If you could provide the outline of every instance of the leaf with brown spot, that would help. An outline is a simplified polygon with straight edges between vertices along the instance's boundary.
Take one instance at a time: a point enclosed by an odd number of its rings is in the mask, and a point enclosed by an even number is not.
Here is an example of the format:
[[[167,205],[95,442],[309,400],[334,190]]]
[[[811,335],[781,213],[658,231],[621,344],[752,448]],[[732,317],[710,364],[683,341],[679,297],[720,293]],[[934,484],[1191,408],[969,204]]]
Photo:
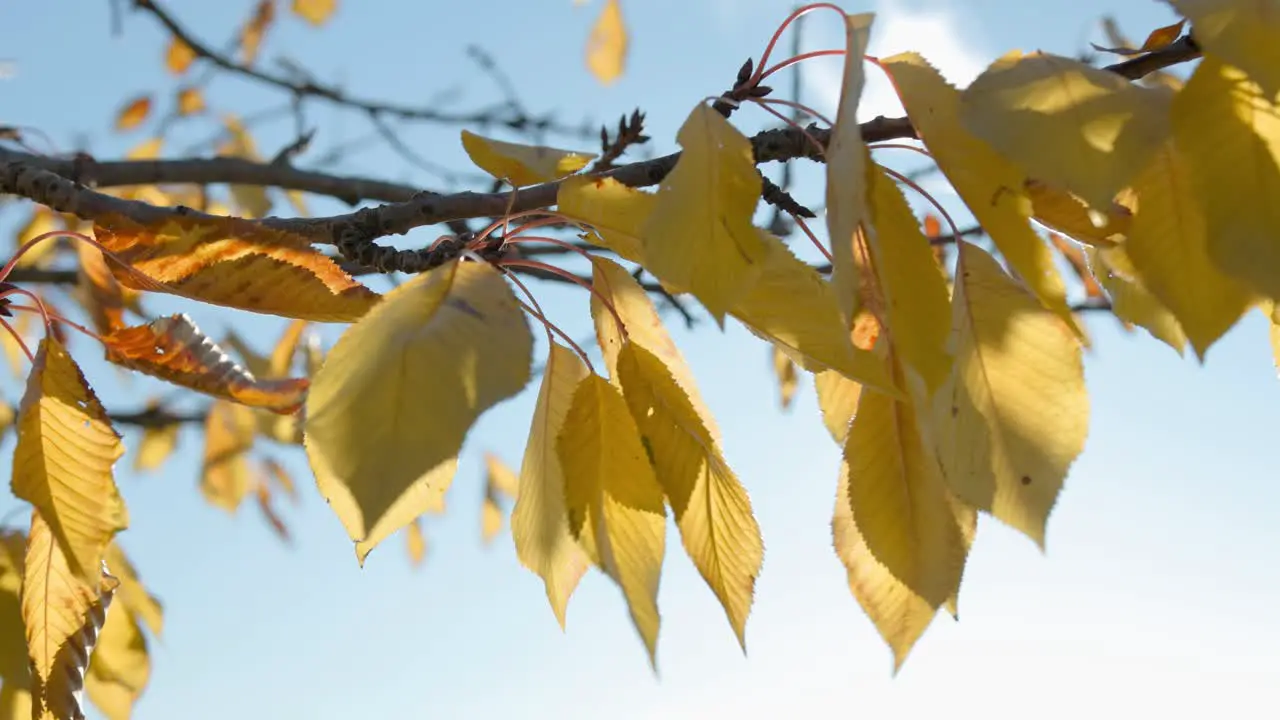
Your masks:
[[[309,384],[308,379],[260,380],[236,363],[215,343],[202,332],[186,314],[178,314],[157,319],[146,325],[120,329],[103,338],[108,361],[211,396],[232,400],[245,405],[270,409],[281,414],[292,414],[300,407]]]
[[[111,270],[117,280],[126,287],[181,296],[211,304],[262,313],[322,322],[351,322],[360,318],[378,302],[380,296],[357,282],[329,258],[313,249],[305,238],[287,232],[268,229],[251,222],[234,218],[171,218],[160,227],[148,228],[116,215],[94,225],[96,239],[137,272],[131,272],[112,262]]]

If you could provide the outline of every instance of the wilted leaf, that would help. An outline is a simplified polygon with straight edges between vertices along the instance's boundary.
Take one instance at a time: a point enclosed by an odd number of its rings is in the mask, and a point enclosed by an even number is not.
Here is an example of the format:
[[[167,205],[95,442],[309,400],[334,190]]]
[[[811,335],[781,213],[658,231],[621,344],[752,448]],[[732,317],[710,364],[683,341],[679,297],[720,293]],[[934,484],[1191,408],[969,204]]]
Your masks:
[[[207,219],[171,218],[161,228],[146,228],[123,218],[116,217],[95,224],[95,238],[145,278],[112,264],[111,269],[118,282],[127,287],[177,295],[216,305],[320,322],[351,322],[363,316],[379,300],[379,296],[351,278],[332,260],[312,248],[304,238],[281,231],[270,230],[247,221],[230,218]]]
[[[555,444],[575,390],[589,371],[574,352],[552,341],[549,355],[544,367],[542,381],[520,470],[519,491],[511,517],[511,527],[517,555],[522,564],[544,579],[547,597],[563,630],[567,603],[587,567],[587,559],[570,534],[565,501],[565,479]]]
[[[240,37],[240,52],[241,62],[245,65],[252,65],[256,59],[262,38],[274,19],[274,0],[260,0],[256,7],[253,15],[247,23],[242,27]]]
[[[196,52],[186,43],[174,35],[167,46],[165,64],[171,73],[178,75],[184,74],[196,58]]]
[[[826,152],[826,218],[833,263],[831,282],[846,328],[851,327],[860,304],[859,289],[861,283],[857,246],[861,241],[861,230],[868,217],[867,167],[871,161],[861,133],[857,112],[865,83],[864,60],[874,16],[871,12],[845,16],[846,49],[840,99],[835,123]]]
[[[245,405],[270,409],[283,414],[291,414],[300,407],[309,384],[308,379],[260,380],[236,363],[214,342],[201,331],[186,314],[178,314],[156,319],[146,325],[120,329],[103,338],[108,361],[208,395],[232,400]]]
[[[110,423],[106,411],[63,346],[50,336],[40,344],[19,410],[17,446],[14,450],[12,488],[15,495],[35,505],[68,558],[69,567],[85,582],[96,580],[107,547],[115,533],[128,526],[128,515],[112,475],[113,465],[125,449]]]
[[[1191,20],[1195,40],[1208,57],[1238,68],[1261,87],[1266,97],[1275,98],[1280,92],[1280,16],[1271,0],[1169,0],[1170,4],[1182,15]]]
[[[982,139],[1031,176],[1075,193],[1093,207],[1106,208],[1115,196],[1142,169],[1169,135],[1169,104],[1173,94],[1165,88],[1144,88],[1117,74],[1065,57],[1038,53],[1020,57],[1010,54],[996,61],[962,93],[961,118],[969,132]]]
[[[586,44],[586,64],[591,73],[604,85],[612,84],[624,71],[628,47],[628,35],[619,0],[607,0],[591,31]]]
[[[700,413],[657,355],[634,343],[626,343],[618,354],[617,373],[628,406],[643,438],[658,481],[672,508],[687,553],[724,608],[738,640],[745,652],[745,626],[752,604],[755,581],[763,561],[763,544],[747,493],[726,462],[717,443],[705,423],[706,416]]]
[[[1121,247],[1101,251],[1091,247],[1085,250],[1095,275],[1110,296],[1113,314],[1122,322],[1141,326],[1154,337],[1168,345],[1182,356],[1187,343],[1187,337],[1171,312],[1141,284],[1132,265]]]
[[[657,598],[665,547],[666,515],[662,489],[655,477],[638,429],[619,390],[598,375],[587,375],[575,391],[556,443],[565,481],[565,499],[570,531],[586,548],[600,568],[619,585],[626,600],[634,624],[647,649],[651,665],[656,666],[656,645],[660,622]]]
[[[495,268],[483,263],[454,261],[416,277],[391,291],[377,307],[343,334],[315,377],[306,404],[305,446],[318,485],[353,540],[359,542],[358,555],[361,561],[372,547],[437,502],[452,480],[457,454],[470,427],[483,411],[520,391],[529,380],[532,344],[528,323],[512,291]]]
[[[1194,195],[1203,215],[1210,259],[1223,271],[1263,296],[1280,298],[1280,203],[1274,202],[1280,191],[1280,108],[1264,97],[1258,85],[1246,78],[1240,70],[1224,64],[1211,55],[1204,59],[1173,103],[1173,121],[1177,148],[1185,162]],[[1198,37],[1201,24],[1194,25]]]
[[[1005,260],[1041,301],[1079,334],[1084,336],[1066,301],[1065,286],[1054,265],[1052,253],[1030,225],[1031,203],[1023,192],[1025,174],[1001,157],[989,146],[966,131],[960,123],[960,93],[917,53],[904,53],[882,61],[900,93],[907,113],[940,169],[989,235]]]
[[[259,509],[267,523],[280,539],[286,542],[290,541],[290,535],[287,527],[275,509],[270,486],[260,476],[254,487],[255,499]]]
[[[794,399],[798,386],[798,371],[796,365],[787,354],[776,346],[771,345],[769,349],[773,368],[779,386],[780,400],[783,409],[789,409]]]
[[[188,116],[200,113],[206,109],[205,101],[202,93],[197,87],[187,86],[179,89],[176,96],[176,103],[177,111],[180,116]]]
[[[53,530],[36,509],[33,514],[24,565],[24,578],[22,592],[22,612],[31,664],[31,691],[33,702],[33,720],[84,718],[80,695],[83,689],[86,665],[103,624],[118,581],[103,571],[100,558],[89,576],[73,567],[74,561],[63,552]]]
[[[152,102],[150,95],[141,95],[130,100],[118,111],[115,123],[116,132],[124,132],[135,128],[144,122],[150,113]]]
[[[1004,271],[990,255],[963,240],[957,244],[960,257],[953,306],[956,335],[956,367],[950,382],[938,398],[939,455],[947,482],[960,499],[995,516],[1043,546],[1046,522],[1071,464],[1082,451],[1088,431],[1089,400],[1085,389],[1081,347],[1067,329]]]
[[[1202,361],[1210,346],[1233,326],[1252,304],[1251,295],[1240,283],[1217,270],[1209,256],[1209,240],[1189,169],[1181,154],[1169,143],[1159,152],[1134,183],[1138,198],[1138,211],[1133,220],[1129,238],[1124,249],[1143,285],[1173,314]]]
[[[643,231],[646,268],[663,282],[694,295],[720,323],[724,315],[750,289],[770,251],[751,221],[761,192],[761,179],[756,170],[750,141],[707,104],[699,102],[676,136],[683,150],[673,170],[663,179]]]
[[[292,0],[292,11],[297,15],[313,25],[319,27],[327,21],[336,9],[338,0]]]
[[[463,130],[461,134],[463,147],[473,163],[497,179],[505,180],[518,187],[552,181],[577,172],[594,159],[596,155],[542,146],[535,146],[511,143],[491,139]]]
[[[253,411],[246,406],[218,399],[210,406],[205,426],[205,445],[200,488],[207,502],[230,513],[234,513],[252,486],[252,474],[245,454],[253,447],[255,426]]]

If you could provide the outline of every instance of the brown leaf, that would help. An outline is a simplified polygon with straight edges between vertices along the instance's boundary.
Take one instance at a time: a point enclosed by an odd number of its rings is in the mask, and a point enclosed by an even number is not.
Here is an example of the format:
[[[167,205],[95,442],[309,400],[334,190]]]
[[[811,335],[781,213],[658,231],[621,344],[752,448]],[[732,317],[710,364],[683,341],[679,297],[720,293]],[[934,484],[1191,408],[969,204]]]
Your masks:
[[[152,102],[150,95],[142,95],[133,99],[124,105],[118,113],[115,124],[116,131],[124,132],[135,128],[144,122],[150,113]]]
[[[178,314],[157,319],[146,325],[120,329],[103,338],[108,361],[208,395],[235,401],[244,405],[270,409],[283,414],[292,414],[300,407],[309,383],[308,379],[261,380],[236,363],[213,341],[201,332],[186,314]]]
[[[148,228],[118,215],[95,223],[94,232],[98,241],[136,271],[132,272],[111,262],[111,271],[122,285],[142,290],[169,293],[215,305],[320,322],[352,322],[364,315],[381,297],[353,279],[331,259],[312,248],[305,238],[236,218],[171,218],[158,228]]]
[[[280,488],[287,495],[296,503],[298,498],[296,486],[292,478],[280,463],[273,458],[266,458],[263,462],[263,466],[269,476]]]

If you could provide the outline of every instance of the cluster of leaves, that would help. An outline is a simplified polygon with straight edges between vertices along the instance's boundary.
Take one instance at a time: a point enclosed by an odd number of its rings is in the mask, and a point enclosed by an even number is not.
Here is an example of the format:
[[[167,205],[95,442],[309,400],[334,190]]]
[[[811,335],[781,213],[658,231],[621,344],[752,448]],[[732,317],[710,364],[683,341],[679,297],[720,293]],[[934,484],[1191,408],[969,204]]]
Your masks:
[[[657,601],[670,510],[684,546],[742,643],[765,547],[746,490],[724,456],[718,428],[644,286],[616,257],[657,277],[664,294],[693,296],[722,327],[729,316],[769,344],[785,387],[811,371],[825,423],[842,454],[831,530],[852,592],[901,662],[942,607],[953,615],[979,512],[989,513],[1043,546],[1048,515],[1086,438],[1089,407],[1081,362],[1087,337],[1055,264],[1055,246],[1093,298],[1109,297],[1116,315],[1182,352],[1189,343],[1199,358],[1252,307],[1274,315],[1280,292],[1280,253],[1270,197],[1280,186],[1280,73],[1268,54],[1280,31],[1262,6],[1239,1],[1178,0],[1205,57],[1185,84],[1167,76],[1146,85],[1063,56],[1009,53],[960,91],[916,53],[866,59],[873,17],[823,4],[800,9],[838,11],[847,40],[840,105],[824,148],[828,244],[797,222],[831,262],[829,279],[753,221],[764,188],[750,140],[734,127],[723,104],[694,106],[676,138],[683,152],[654,193],[587,169],[592,154],[501,142],[463,131],[462,144],[477,167],[515,187],[555,183],[555,209],[512,213],[458,244],[456,255],[379,296],[297,234],[242,218],[176,213],[152,224],[111,217],[30,234],[0,281],[59,237],[76,243],[90,328],[77,325],[31,290],[0,285],[0,322],[32,365],[17,413],[12,490],[32,506],[30,531],[0,536],[0,638],[25,638],[28,664],[0,655],[0,714],[30,704],[33,718],[79,718],[81,689],[111,717],[124,717],[150,674],[143,626],[158,635],[163,614],[113,540],[129,520],[112,472],[124,449],[111,419],[67,350],[67,327],[100,341],[107,361],[211,397],[202,485],[210,501],[232,510],[252,492],[283,533],[269,503],[272,483],[291,494],[294,484],[271,457],[249,464],[256,437],[303,445],[320,490],[354,542],[358,560],[401,528],[417,561],[426,551],[419,518],[442,510],[464,440],[481,414],[530,385],[535,344],[530,318],[545,328],[548,348],[526,448],[518,473],[490,456],[482,523],[486,539],[502,524],[501,497],[515,497],[510,526],[519,560],[543,579],[553,612],[563,626],[568,599],[589,567],[616,582],[654,665],[661,617]],[[916,217],[901,189],[914,183],[875,160],[856,118],[868,60],[891,78],[920,144],[972,213],[1005,264],[963,235],[940,207],[957,245],[951,268],[932,249],[941,224]],[[239,364],[183,314],[148,319],[138,299],[149,292],[293,320],[269,357],[258,356],[233,337]],[[587,293],[602,367],[550,320],[513,270],[523,266],[578,282]],[[589,281],[516,252],[538,242],[576,250],[590,261]],[[311,321],[351,324],[326,356],[303,338]],[[802,56],[742,74],[740,96],[770,110],[759,82]],[[45,333],[32,353],[7,317],[42,318]],[[156,463],[173,444],[156,426],[138,462]],[[1179,39],[1181,25],[1156,31],[1137,54],[1157,52]],[[533,231],[574,227],[592,250]],[[314,22],[333,3],[295,3]]]

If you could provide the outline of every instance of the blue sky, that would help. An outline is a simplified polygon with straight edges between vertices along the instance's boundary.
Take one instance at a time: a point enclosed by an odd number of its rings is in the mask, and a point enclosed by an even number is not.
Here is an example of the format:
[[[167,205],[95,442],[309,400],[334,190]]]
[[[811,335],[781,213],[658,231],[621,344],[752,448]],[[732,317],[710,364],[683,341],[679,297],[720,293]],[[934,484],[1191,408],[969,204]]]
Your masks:
[[[1091,436],[1050,521],[1047,553],[995,522],[983,521],[961,594],[961,622],[940,617],[894,679],[890,654],[850,595],[829,541],[838,452],[823,428],[808,382],[790,412],[780,412],[765,347],[736,325],[686,332],[675,318],[669,324],[722,428],[727,457],[752,495],[767,547],[744,658],[722,613],[671,535],[660,601],[665,614],[655,678],[616,588],[598,573],[587,576],[569,606],[567,634],[559,631],[537,578],[519,566],[506,531],[488,548],[478,538],[483,451],[494,451],[514,465],[521,456],[536,387],[485,416],[469,438],[446,516],[428,520],[429,556],[425,567],[412,569],[396,535],[359,568],[342,527],[309,483],[298,508],[283,507],[296,541],[281,545],[250,505],[232,517],[203,503],[197,490],[201,438],[185,432],[179,454],[154,475],[134,476],[123,460],[120,482],[134,522],[121,541],[167,609],[167,633],[153,648],[154,673],[137,718],[589,718],[815,717],[836,715],[922,717],[972,708],[990,718],[1200,714],[1261,718],[1280,703],[1280,575],[1275,568],[1280,500],[1271,453],[1280,417],[1280,391],[1263,317],[1255,313],[1212,349],[1204,366],[1102,316],[1089,319],[1095,349],[1085,359],[1093,406]],[[269,36],[264,62],[285,55],[367,97],[425,102],[442,88],[461,85],[466,105],[492,101],[493,91],[466,58],[466,43],[482,40],[535,111],[560,107],[566,120],[612,121],[637,105],[647,111],[655,152],[672,150],[674,132],[697,100],[723,90],[744,58],[757,55],[793,4],[779,0],[623,0],[634,43],[626,77],[600,88],[581,66],[582,43],[601,0],[576,9],[568,0],[419,3],[346,1],[331,26],[318,31],[284,18]],[[147,136],[109,132],[114,110],[134,92],[173,90],[160,64],[166,39],[148,17],[127,14],[121,36],[111,36],[107,2],[9,3],[0,12],[0,56],[16,61],[15,76],[0,81],[0,122],[41,127],[65,150],[83,136],[100,159],[117,156]],[[872,52],[918,50],[961,84],[1009,48],[1074,53],[1099,35],[1098,20],[1109,11],[1135,39],[1172,18],[1161,2],[978,0],[966,3],[883,1],[845,6],[879,12]],[[131,409],[160,388],[143,377],[124,383],[89,341],[72,346],[107,404]],[[168,4],[182,22],[219,44],[251,10],[248,0]],[[223,313],[176,300],[151,303],[156,312],[187,311],[215,335],[230,322],[265,348],[278,334],[284,321]],[[375,145],[334,169],[437,186],[439,181]],[[278,95],[237,79],[219,79],[208,92],[215,109],[245,113],[279,103]],[[318,103],[310,108],[321,148],[365,134],[363,118]],[[457,128],[418,128],[405,137],[435,163],[463,167]],[[590,327],[583,293],[538,287],[553,317],[582,338]],[[835,66],[816,64],[806,76],[805,99],[829,111],[835,96]],[[834,15],[818,14],[806,32],[810,48],[839,46]],[[292,140],[287,121],[255,133],[264,154]],[[871,114],[897,110],[884,85],[873,80],[864,103]],[[797,188],[800,199],[821,198],[820,174],[808,171]],[[301,480],[309,477],[301,451],[275,452]],[[766,124],[762,112],[734,118],[748,133]],[[0,230],[7,237],[23,212],[0,213]],[[313,201],[314,212],[341,212],[336,202]],[[425,228],[404,240],[421,245],[436,233]],[[5,397],[15,400],[20,387],[5,378]],[[0,517],[17,504],[0,496]]]

